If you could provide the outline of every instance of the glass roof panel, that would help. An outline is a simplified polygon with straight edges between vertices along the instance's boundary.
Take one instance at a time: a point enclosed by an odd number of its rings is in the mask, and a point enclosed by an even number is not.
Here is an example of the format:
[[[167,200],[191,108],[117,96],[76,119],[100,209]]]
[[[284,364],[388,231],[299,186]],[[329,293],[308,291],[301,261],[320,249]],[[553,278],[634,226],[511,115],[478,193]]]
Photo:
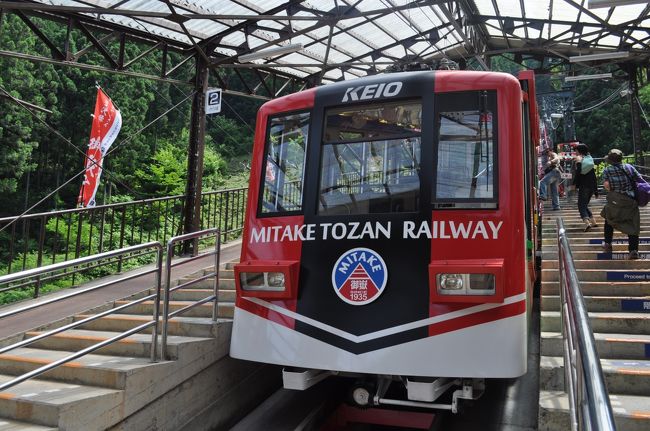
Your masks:
[[[475,3],[477,7],[478,11],[481,15],[493,16],[497,15],[493,5],[491,0],[475,0]]]
[[[522,18],[522,13],[520,5],[518,1],[508,0],[495,0],[496,3],[501,16],[506,17],[515,17]]]
[[[304,51],[261,61],[286,64],[285,70],[297,76],[319,72],[319,68],[291,67],[291,63],[301,64],[322,62],[325,56],[331,22],[335,25],[327,63],[344,63],[359,56],[368,62],[373,61],[370,52],[377,51],[400,59],[406,55],[438,58],[445,53],[453,58],[462,57],[461,53],[475,52],[476,48],[466,45],[465,40],[476,40],[476,34],[488,36],[483,42],[490,49],[507,49],[504,39],[504,30],[512,48],[522,46],[522,39],[529,38],[531,47],[550,37],[559,37],[565,51],[572,48],[577,54],[581,32],[585,40],[596,41],[583,52],[600,49],[618,49],[621,42],[620,34],[597,38],[603,26],[623,26],[622,32],[631,36],[623,42],[632,43],[634,48],[648,50],[650,31],[650,16],[645,3],[610,8],[588,9],[586,0],[523,0],[523,11],[519,0],[475,0],[468,2],[440,2],[425,5],[411,0],[307,0],[295,2],[288,0],[170,0],[166,1],[156,0],[35,0],[47,7],[64,6],[82,8],[77,12],[93,20],[98,19],[108,24],[151,34],[154,40],[166,39],[177,47],[192,48],[192,42],[185,33],[184,27],[197,44],[218,34],[216,53],[229,56],[235,54],[234,48],[248,43],[249,49],[299,43],[304,45]],[[343,76],[364,74],[364,67],[328,72],[324,76],[329,79],[339,79]],[[476,4],[478,19],[465,20],[466,4]],[[458,31],[469,31],[467,22],[474,22],[482,28],[472,33],[473,38]],[[358,16],[353,11],[364,13],[381,10],[382,14]],[[646,18],[633,28],[628,27],[644,13]],[[570,31],[575,22],[585,25],[576,32]],[[391,61],[380,54],[374,55],[377,62]],[[258,19],[257,15],[274,15],[277,19]],[[449,12],[461,26],[451,26]],[[492,19],[497,15],[494,3],[502,15],[502,19]],[[103,13],[92,13],[92,8],[103,8]]]

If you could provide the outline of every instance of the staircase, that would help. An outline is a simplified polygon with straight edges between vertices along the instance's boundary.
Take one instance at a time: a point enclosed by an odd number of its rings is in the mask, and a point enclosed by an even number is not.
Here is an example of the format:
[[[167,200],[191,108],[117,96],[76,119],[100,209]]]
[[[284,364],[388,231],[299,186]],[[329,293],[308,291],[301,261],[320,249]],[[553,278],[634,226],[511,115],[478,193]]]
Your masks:
[[[204,304],[170,320],[167,352],[170,360],[150,363],[151,331],[135,334],[48,372],[39,378],[25,381],[0,394],[0,430],[44,430],[89,431],[93,430],[216,429],[226,427],[253,407],[276,386],[278,373],[269,373],[269,367],[228,358],[235,289],[231,264],[225,264],[220,271],[220,290],[219,323],[212,322],[212,303]],[[49,363],[150,320],[153,312],[153,300],[123,310],[122,314],[113,314],[9,352],[0,356],[0,383]],[[170,300],[170,312],[211,295],[213,280],[206,279],[172,293]],[[25,337],[32,337],[50,329],[153,293],[149,291],[104,306],[22,335],[3,342],[6,346]],[[210,268],[176,281],[182,283],[214,271]]]
[[[555,218],[562,217],[564,222],[595,339],[618,431],[650,430],[650,207],[640,209],[642,222],[640,252],[642,260],[627,261],[627,236],[615,231],[612,258],[602,252],[601,243],[603,239],[603,219],[596,215],[599,226],[586,233],[575,203],[568,202],[563,205],[571,210],[552,211],[548,208],[543,217],[542,237],[541,332],[539,430],[570,430],[570,422],[567,396],[564,391],[563,346],[561,332],[557,237]],[[599,213],[604,203],[603,199],[592,201],[591,208],[594,214]]]

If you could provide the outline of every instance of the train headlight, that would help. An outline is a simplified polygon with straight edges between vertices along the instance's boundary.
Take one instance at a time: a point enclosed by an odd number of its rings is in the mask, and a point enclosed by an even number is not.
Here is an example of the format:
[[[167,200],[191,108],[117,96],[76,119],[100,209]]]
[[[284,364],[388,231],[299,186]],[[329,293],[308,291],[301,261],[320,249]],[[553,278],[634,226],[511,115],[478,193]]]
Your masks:
[[[456,273],[450,274],[447,273],[437,274],[437,289],[439,294],[446,295],[495,295],[495,278],[494,274],[482,274],[470,273],[460,274]]]
[[[438,274],[438,283],[441,290],[458,290],[463,289],[463,274]]]
[[[248,291],[283,291],[285,287],[284,278],[284,274],[277,272],[240,272],[240,283],[243,290]]]
[[[296,299],[299,271],[299,261],[245,261],[234,266],[236,288],[238,296],[249,297],[257,297],[269,299]]]
[[[272,288],[284,289],[285,285],[285,278],[284,273],[280,272],[271,272],[267,274],[268,286]]]
[[[500,303],[504,301],[505,294],[504,259],[499,258],[478,259],[436,260],[431,261],[428,267],[429,277],[429,290],[431,303]]]

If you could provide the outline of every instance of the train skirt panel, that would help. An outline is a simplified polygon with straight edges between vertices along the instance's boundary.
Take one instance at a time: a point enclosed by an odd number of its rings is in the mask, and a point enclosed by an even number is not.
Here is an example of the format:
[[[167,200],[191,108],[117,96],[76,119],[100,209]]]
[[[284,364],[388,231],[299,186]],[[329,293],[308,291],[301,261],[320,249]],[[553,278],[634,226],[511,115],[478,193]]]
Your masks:
[[[268,308],[293,320],[297,320],[357,344],[382,338],[420,326],[459,328],[446,331],[441,329],[439,334],[358,354],[343,349],[298,332],[283,322],[273,321],[239,307],[235,308],[232,342],[230,355],[235,358],[302,368],[311,368],[355,373],[441,377],[502,378],[518,377],[526,372],[527,342],[526,298],[523,294],[508,298],[503,304],[482,304],[469,309],[417,321],[401,326],[359,336],[333,328],[257,298],[248,298],[259,307]],[[499,314],[499,310],[514,314],[491,322],[486,316]],[[485,323],[474,324],[483,317]]]

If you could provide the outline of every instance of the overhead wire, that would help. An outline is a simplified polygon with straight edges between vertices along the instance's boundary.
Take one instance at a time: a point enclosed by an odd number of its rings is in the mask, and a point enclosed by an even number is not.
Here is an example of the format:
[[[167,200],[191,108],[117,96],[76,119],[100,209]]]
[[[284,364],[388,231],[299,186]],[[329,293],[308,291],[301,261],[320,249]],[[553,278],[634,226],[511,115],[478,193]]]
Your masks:
[[[592,111],[601,107],[620,97],[620,92],[627,87],[627,83],[624,83],[611,94],[604,99],[593,105],[589,107],[580,109],[575,109],[571,112],[576,113],[583,113]]]

